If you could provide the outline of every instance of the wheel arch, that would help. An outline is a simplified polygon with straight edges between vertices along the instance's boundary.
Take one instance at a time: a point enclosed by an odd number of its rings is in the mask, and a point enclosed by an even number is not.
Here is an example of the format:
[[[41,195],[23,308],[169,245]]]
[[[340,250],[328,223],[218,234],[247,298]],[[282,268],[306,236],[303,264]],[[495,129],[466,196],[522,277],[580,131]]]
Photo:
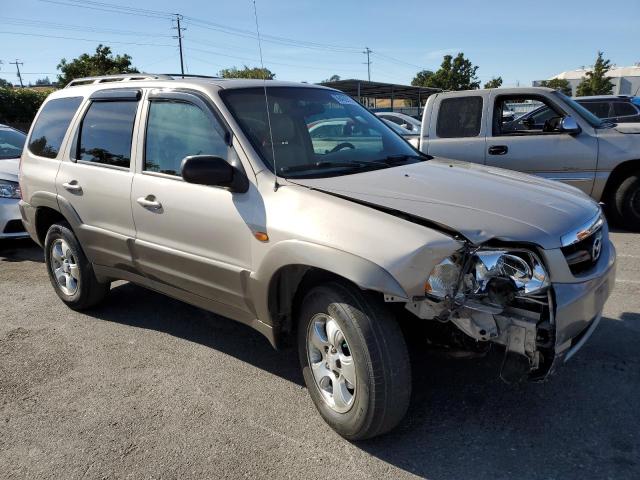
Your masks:
[[[338,280],[350,283],[361,289],[374,291],[399,297],[406,298],[407,294],[395,278],[384,268],[371,261],[353,254],[321,245],[291,240],[283,242],[275,246],[261,264],[253,279],[252,285],[258,318],[272,327],[273,343],[278,347],[286,344],[286,339],[295,329],[295,314],[305,292],[314,285],[331,280]]]
[[[640,171],[640,159],[632,159],[618,164],[611,172],[608,177],[601,197],[601,201],[607,203],[614,193],[617,186],[627,177],[634,172]]]
[[[40,245],[44,247],[44,241],[49,227],[55,223],[62,221],[68,222],[75,234],[77,226],[81,224],[80,218],[69,202],[55,194],[47,192],[36,192],[31,198],[29,203],[35,210],[34,222],[37,240]]]

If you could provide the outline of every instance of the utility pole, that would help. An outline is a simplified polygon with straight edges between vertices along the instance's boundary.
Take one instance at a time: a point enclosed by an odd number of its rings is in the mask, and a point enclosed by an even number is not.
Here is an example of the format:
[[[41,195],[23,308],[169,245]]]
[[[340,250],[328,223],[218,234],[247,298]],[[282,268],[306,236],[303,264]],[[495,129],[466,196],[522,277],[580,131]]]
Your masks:
[[[180,22],[183,17],[182,15],[175,13],[177,26],[171,28],[177,30],[177,37],[173,37],[178,39],[179,50],[180,58],[180,62],[181,74],[184,78],[184,67],[183,56],[182,39],[183,37],[181,32],[187,29],[182,27],[181,26]]]
[[[368,77],[368,81],[371,81],[371,76],[370,67],[371,63],[370,58],[370,53],[372,53],[372,51],[369,47],[365,47],[365,51],[361,52],[367,55],[367,60],[366,65],[367,63]]]
[[[20,65],[23,65],[23,62],[19,62],[17,58],[15,62],[10,62],[8,63],[16,65],[17,71],[17,75],[19,79],[21,88],[23,88],[24,87],[21,75],[19,68]]]

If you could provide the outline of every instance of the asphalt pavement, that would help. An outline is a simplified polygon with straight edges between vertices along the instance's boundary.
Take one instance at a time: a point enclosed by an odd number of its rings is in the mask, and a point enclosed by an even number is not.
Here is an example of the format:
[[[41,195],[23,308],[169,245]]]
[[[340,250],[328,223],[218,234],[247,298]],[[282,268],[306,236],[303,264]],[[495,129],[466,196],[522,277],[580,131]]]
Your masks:
[[[501,356],[496,352],[481,360],[443,360],[412,346],[414,391],[409,414],[393,433],[367,442],[349,443],[333,432],[317,413],[304,387],[295,350],[277,352],[252,329],[123,281],[114,284],[106,303],[87,313],[74,313],[60,302],[49,283],[40,249],[29,241],[0,241],[0,479],[156,478],[342,478],[347,479],[424,477],[435,480],[464,479],[640,479],[640,235],[622,232],[611,235],[620,255],[616,287],[606,306],[603,321],[586,346],[550,381],[540,384],[506,385],[497,378]]]

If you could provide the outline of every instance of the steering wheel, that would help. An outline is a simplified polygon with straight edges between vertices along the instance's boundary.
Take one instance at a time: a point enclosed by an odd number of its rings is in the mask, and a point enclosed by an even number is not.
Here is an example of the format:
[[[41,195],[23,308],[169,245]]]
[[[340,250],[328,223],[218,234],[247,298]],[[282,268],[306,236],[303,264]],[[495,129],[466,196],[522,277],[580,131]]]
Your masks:
[[[352,143],[346,142],[344,142],[337,145],[332,149],[328,152],[331,153],[332,153],[336,152],[345,148],[355,149],[355,147]]]

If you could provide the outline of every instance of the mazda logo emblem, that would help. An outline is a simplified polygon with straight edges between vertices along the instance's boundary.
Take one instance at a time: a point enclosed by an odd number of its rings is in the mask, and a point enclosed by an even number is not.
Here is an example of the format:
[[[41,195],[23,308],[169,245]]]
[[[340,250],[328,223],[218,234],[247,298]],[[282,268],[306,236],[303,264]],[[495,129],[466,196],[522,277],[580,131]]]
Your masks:
[[[591,255],[594,262],[598,260],[601,253],[602,247],[602,233],[598,232],[595,237],[592,247]]]

